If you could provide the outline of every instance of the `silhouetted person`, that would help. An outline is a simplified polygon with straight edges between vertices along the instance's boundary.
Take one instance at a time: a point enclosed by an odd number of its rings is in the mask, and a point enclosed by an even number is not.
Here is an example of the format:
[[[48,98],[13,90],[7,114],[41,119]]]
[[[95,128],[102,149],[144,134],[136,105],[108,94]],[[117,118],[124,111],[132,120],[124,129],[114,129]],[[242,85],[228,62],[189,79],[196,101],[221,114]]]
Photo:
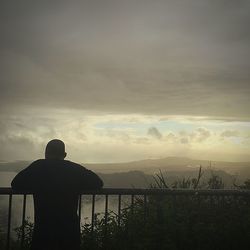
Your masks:
[[[18,190],[25,190],[33,192],[35,216],[35,225],[34,229],[31,250],[78,250],[80,246],[80,228],[79,219],[77,214],[78,200],[80,191],[88,189],[98,189],[103,186],[103,182],[96,174],[80,165],[63,159],[66,157],[65,146],[62,141],[56,139],[49,142],[46,147],[45,154],[45,159],[41,159],[34,162],[25,169],[16,175],[11,184],[13,189]]]

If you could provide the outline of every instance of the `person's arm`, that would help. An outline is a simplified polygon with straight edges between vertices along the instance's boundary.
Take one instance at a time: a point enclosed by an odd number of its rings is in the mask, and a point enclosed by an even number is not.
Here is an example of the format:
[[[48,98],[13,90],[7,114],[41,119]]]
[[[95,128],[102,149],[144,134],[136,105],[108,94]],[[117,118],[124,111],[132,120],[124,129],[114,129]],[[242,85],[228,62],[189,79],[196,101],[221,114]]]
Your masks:
[[[87,189],[99,189],[103,187],[103,182],[101,178],[96,174],[90,170],[83,168],[82,172],[81,170],[80,181],[80,188]]]
[[[32,168],[32,163],[30,166],[23,170],[18,173],[13,179],[11,183],[11,187],[15,190],[29,190],[33,188],[35,180],[33,179]]]

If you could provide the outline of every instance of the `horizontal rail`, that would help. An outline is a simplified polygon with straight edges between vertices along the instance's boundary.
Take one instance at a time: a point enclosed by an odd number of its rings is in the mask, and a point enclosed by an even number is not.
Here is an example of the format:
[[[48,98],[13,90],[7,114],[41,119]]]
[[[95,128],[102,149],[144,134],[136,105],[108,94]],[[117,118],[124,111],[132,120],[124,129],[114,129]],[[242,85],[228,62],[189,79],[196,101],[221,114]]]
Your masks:
[[[102,188],[104,189],[94,190],[84,190],[79,193],[89,195],[93,194],[98,195],[250,195],[250,190],[243,190],[221,189],[200,189],[196,190],[190,189],[160,189],[154,188],[150,189],[132,188]],[[0,189],[0,195],[21,194],[33,194],[33,192],[26,190],[28,191],[21,191],[13,190],[12,188],[4,187]]]

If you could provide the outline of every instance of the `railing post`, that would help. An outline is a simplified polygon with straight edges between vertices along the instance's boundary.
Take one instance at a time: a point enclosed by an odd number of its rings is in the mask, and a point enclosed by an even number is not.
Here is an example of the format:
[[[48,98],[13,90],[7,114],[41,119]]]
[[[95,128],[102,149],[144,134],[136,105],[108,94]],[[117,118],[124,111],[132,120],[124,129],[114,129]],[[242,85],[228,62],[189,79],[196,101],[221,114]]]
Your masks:
[[[143,202],[144,208],[144,212],[143,217],[144,223],[146,223],[147,211],[147,195],[142,196],[144,197]]]
[[[107,224],[108,220],[108,196],[106,193],[105,198],[105,217],[104,219],[105,227],[104,231],[105,229],[104,234],[104,248],[107,249],[108,249],[107,246],[107,228],[108,224],[107,226],[108,222]]]
[[[158,225],[158,236],[157,249],[159,250],[163,249],[163,237],[164,239],[163,230],[163,206],[162,208],[163,197],[164,196],[160,195],[156,197],[156,203],[157,201],[156,208],[156,213]]]
[[[81,216],[82,202],[82,196],[80,193],[79,197],[78,210],[79,224],[80,228],[81,226]]]
[[[134,194],[132,194],[131,197],[131,213],[133,217],[134,211]]]
[[[120,228],[121,220],[121,194],[119,194],[118,197],[118,225]]]
[[[24,194],[23,199],[23,203],[22,218],[22,226],[21,241],[21,249],[23,249],[24,240],[25,236],[25,223],[26,207],[26,194]]]
[[[92,207],[91,222],[91,232],[93,235],[94,227],[95,213],[95,194],[93,194],[92,197]]]
[[[130,210],[131,214],[129,220],[129,230],[132,232],[128,233],[130,242],[130,249],[133,249],[134,247],[134,232],[135,234],[134,225],[134,197],[135,199],[134,194],[132,194],[131,197],[131,203]]]
[[[12,202],[12,194],[9,194],[8,214],[8,218],[7,233],[7,237],[6,246],[6,250],[9,250],[10,248],[10,239],[11,223],[11,218]]]

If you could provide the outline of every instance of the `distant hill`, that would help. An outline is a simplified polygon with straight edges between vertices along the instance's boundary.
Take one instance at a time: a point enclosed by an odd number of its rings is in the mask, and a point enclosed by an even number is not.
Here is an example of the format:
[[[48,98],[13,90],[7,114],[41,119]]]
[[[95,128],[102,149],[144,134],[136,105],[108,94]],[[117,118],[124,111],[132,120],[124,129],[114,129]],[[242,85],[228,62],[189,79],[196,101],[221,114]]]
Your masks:
[[[237,174],[246,176],[250,178],[250,162],[230,162],[216,161],[200,160],[196,160],[184,157],[168,157],[160,159],[149,159],[137,161],[128,162],[120,163],[83,163],[84,166],[95,171],[103,173],[115,173],[133,171],[142,171],[148,174],[152,174],[159,171],[159,169],[169,172],[177,172],[190,171],[197,170],[201,166],[205,169],[210,167],[217,170],[222,170],[227,172],[231,174]],[[16,161],[14,162],[0,162],[0,171],[18,172],[30,164],[30,162],[26,161]]]
[[[0,161],[0,173],[1,171],[8,172],[18,172],[20,171],[26,167],[31,163],[27,161],[18,161],[8,162]]]
[[[200,160],[196,160],[184,157],[166,157],[168,158],[156,159],[149,159],[145,160],[122,163],[90,164],[86,164],[84,165],[96,171],[106,173],[130,171],[135,170],[139,170],[144,172],[148,174],[152,174],[159,171],[160,168],[162,171],[173,172],[181,172],[186,171],[184,172],[196,170],[202,165],[203,169],[211,168],[217,170],[222,170],[226,172],[235,175],[235,174],[242,175],[244,172],[244,176],[250,177],[250,162],[228,162],[218,161]]]
[[[149,187],[150,184],[153,183],[153,177],[152,175],[148,175],[143,172],[139,171],[128,171],[130,172],[115,173],[111,173],[107,174],[99,173],[98,174],[103,181],[105,186],[105,187],[120,188],[145,188]]]
[[[111,173],[107,174],[99,173],[97,174],[104,180],[105,187],[120,188],[148,188],[151,184],[155,183],[153,175],[149,174],[145,174],[144,172],[138,171],[128,171],[130,172],[115,173]],[[217,175],[221,177],[226,188],[232,188],[234,181],[234,176],[231,175],[221,170],[213,170],[212,172],[208,169],[203,171],[203,174],[200,183],[206,189],[208,180],[211,176],[211,174]],[[164,172],[163,175],[166,181],[167,185],[171,186],[175,181],[182,181],[184,177],[186,179],[191,179],[197,177],[199,171],[195,170],[185,172]],[[238,181],[236,184],[243,183]]]
[[[250,162],[229,162],[197,160],[181,157],[166,157],[168,158],[156,159],[151,159],[122,163],[117,163],[89,164],[87,163],[82,165],[98,173],[103,178],[106,187],[146,187],[153,182],[153,174],[158,173],[160,169],[163,172],[167,179],[168,183],[172,183],[175,180],[188,177],[192,178],[197,176],[199,166],[201,166],[205,172],[203,178],[205,180],[211,176],[211,170],[216,174],[222,177],[226,185],[231,185],[236,175],[238,183],[250,178]],[[30,162],[24,161],[18,161],[14,162],[0,162],[0,171],[9,172],[18,172],[30,164]]]

